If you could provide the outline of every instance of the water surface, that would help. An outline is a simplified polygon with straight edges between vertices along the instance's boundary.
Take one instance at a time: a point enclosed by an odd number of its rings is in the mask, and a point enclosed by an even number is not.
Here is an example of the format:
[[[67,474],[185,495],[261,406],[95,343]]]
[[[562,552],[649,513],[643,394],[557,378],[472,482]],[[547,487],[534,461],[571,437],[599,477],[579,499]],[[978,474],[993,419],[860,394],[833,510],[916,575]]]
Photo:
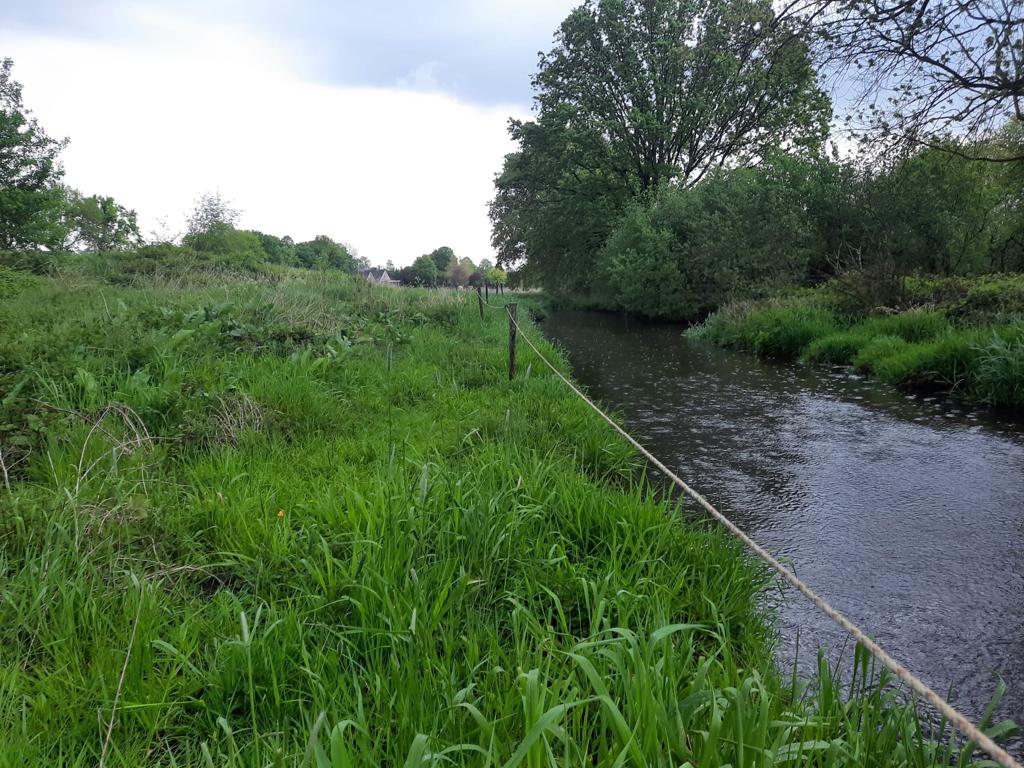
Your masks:
[[[683,338],[679,326],[645,324],[609,313],[555,312],[541,324],[545,333],[568,352],[576,378],[604,403],[622,413],[632,434],[770,551],[790,561],[797,574],[939,692],[954,688],[953,702],[976,718],[991,698],[999,675],[1010,685],[999,714],[1024,724],[1024,425],[935,398],[912,397],[838,369],[769,363]],[[801,657],[810,660],[819,644],[834,658],[852,655],[845,635],[793,590],[789,590],[780,611],[783,662],[792,663],[798,634]]]

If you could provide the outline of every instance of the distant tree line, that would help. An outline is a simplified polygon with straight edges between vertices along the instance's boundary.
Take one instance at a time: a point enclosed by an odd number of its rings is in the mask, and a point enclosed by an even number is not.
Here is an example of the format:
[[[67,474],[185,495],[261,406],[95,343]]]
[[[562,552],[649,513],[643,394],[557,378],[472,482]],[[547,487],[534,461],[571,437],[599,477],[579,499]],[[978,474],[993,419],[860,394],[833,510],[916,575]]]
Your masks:
[[[147,241],[140,232],[136,213],[108,196],[84,194],[64,184],[60,155],[68,140],[50,137],[23,103],[21,85],[12,77],[13,61],[5,58],[0,65],[0,251],[46,251],[133,252],[140,260],[202,263],[254,268],[267,263],[310,269],[333,269],[354,274],[370,265],[349,246],[322,234],[304,242],[238,227],[240,212],[218,193],[202,194],[187,217],[186,231],[180,236],[156,236]],[[438,274],[409,282],[435,285],[462,278],[445,267]]]
[[[442,246],[429,253],[420,256],[409,266],[395,271],[394,276],[404,284],[421,286],[474,287],[487,285],[500,288],[508,284],[508,274],[502,269],[493,265],[491,261],[485,258],[477,264],[467,257],[459,258],[450,246]]]
[[[490,207],[492,239],[501,266],[521,271],[552,293],[593,305],[664,317],[698,318],[729,300],[764,296],[782,289],[855,273],[878,290],[866,292],[879,302],[908,273],[960,274],[1024,270],[1024,76],[1020,51],[1024,0],[925,3],[858,0],[777,4],[764,0],[587,0],[564,19],[534,78],[536,117],[509,122],[518,149],[505,159]],[[860,77],[847,115],[864,145],[859,153],[840,155],[829,142],[838,117],[821,85],[824,75],[850,69]]]

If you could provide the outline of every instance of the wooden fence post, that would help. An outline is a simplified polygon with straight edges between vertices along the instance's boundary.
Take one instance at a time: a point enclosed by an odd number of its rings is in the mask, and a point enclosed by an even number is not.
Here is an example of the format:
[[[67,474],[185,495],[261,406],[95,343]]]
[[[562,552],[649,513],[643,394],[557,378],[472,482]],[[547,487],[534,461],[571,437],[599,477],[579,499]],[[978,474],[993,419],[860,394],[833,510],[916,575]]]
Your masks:
[[[484,282],[485,298],[489,303],[489,284],[485,281]]]
[[[516,322],[517,312],[517,303],[512,303],[505,305],[509,315],[509,380],[514,380],[516,369],[516,352],[517,330]]]

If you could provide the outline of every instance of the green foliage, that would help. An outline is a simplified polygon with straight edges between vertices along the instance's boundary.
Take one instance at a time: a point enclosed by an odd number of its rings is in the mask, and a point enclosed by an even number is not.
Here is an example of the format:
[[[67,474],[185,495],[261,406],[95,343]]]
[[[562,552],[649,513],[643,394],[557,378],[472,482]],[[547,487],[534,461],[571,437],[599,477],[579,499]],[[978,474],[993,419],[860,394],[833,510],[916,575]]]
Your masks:
[[[122,250],[138,246],[142,241],[135,212],[117,203],[112,197],[94,195],[86,197],[76,190],[69,189],[65,191],[63,222],[66,231],[64,245],[72,248],[79,247],[96,252]]]
[[[107,765],[596,765],[847,765],[850,757],[885,768],[952,764],[959,748],[925,738],[913,705],[901,703],[888,679],[875,679],[859,651],[853,681],[842,696],[824,661],[813,685],[785,686],[775,672],[762,592],[771,580],[720,532],[698,524],[644,483],[643,469],[626,444],[540,364],[510,383],[504,373],[506,322],[495,312],[481,322],[473,299],[453,293],[375,288],[340,274],[281,269],[262,281],[218,271],[209,279],[151,276],[126,287],[35,278],[0,302],[0,422],[11,489],[1,488],[6,516],[0,546],[0,686],[0,763],[7,765],[96,765],[115,698],[119,701]],[[992,734],[1007,734],[1008,725],[985,723]]]
[[[834,285],[826,285],[783,302],[728,304],[688,334],[721,345],[747,349],[768,357],[791,358],[798,354],[804,361],[850,365],[860,372],[908,390],[944,392],[969,400],[1007,408],[1024,408],[1024,321],[1024,299],[1021,276],[985,276],[977,278],[918,278],[907,282],[906,300],[920,305],[898,313],[865,318],[838,314],[827,308],[835,302]]]
[[[535,121],[511,121],[510,130],[520,149],[507,156],[490,210],[494,245],[504,266],[516,265],[528,256],[538,278],[550,292],[587,296],[593,289],[611,296],[616,291],[595,278],[595,256],[605,245],[620,214],[633,202],[642,202],[670,181],[691,186],[728,158],[739,164],[788,142],[793,147],[816,146],[823,135],[829,113],[828,103],[818,87],[801,34],[773,14],[771,3],[764,0],[690,3],[668,0],[651,3],[588,0],[562,21],[553,50],[542,56],[534,82],[539,113]],[[650,263],[650,252],[642,247],[635,256],[640,264]],[[607,260],[633,260],[633,255],[616,250]],[[650,292],[640,285],[630,290],[634,298]],[[659,306],[672,306],[674,299],[657,297]]]
[[[946,315],[959,324],[976,324],[992,321],[1011,323],[1024,317],[1024,274],[1002,275],[996,274],[969,280],[953,280],[919,279],[908,282],[909,289],[920,303],[942,303],[946,305]]]
[[[853,330],[859,330],[870,336],[888,335],[897,336],[909,342],[928,341],[950,330],[950,324],[943,312],[932,310],[912,309],[901,313],[871,318],[855,326]]]
[[[567,110],[575,122],[609,138],[613,169],[633,176],[642,192],[676,179],[691,184],[728,156],[741,163],[787,141],[815,144],[822,138],[830,112],[828,101],[818,87],[800,31],[774,15],[771,3],[764,0],[729,0],[725,2],[665,0],[644,3],[637,0],[589,0],[570,13],[559,28],[554,49],[542,56],[534,82],[541,114]]]
[[[871,338],[854,357],[852,362],[856,370],[862,373],[872,373],[880,362],[892,356],[903,353],[911,346],[906,340],[898,336],[890,335],[882,335]]]
[[[834,333],[815,339],[808,344],[801,354],[801,359],[806,362],[821,363],[840,365],[850,365],[860,352],[862,348],[868,344],[872,337],[865,332],[853,330]]]
[[[701,330],[695,330],[692,335],[726,346],[753,351],[762,356],[784,359],[795,359],[812,340],[835,333],[838,329],[836,318],[826,310],[811,306],[789,303],[785,304],[767,304],[763,306],[738,305],[734,308],[723,310],[708,318]]]
[[[402,270],[401,275],[402,280],[409,284],[419,286],[432,286],[436,285],[441,275],[438,270],[436,263],[430,255],[422,255],[416,259],[412,265]]]
[[[58,244],[61,239],[60,213],[63,196],[57,184],[63,173],[57,157],[67,142],[50,137],[23,104],[21,85],[12,78],[13,60],[7,58],[0,61],[0,251]]]
[[[290,236],[279,237],[261,232],[252,232],[260,238],[260,245],[269,263],[293,266],[298,266],[295,243]]]
[[[972,378],[972,388],[974,396],[981,401],[998,407],[1019,407],[1024,401],[1024,326],[1018,325],[1001,334],[996,332],[987,340],[978,342],[974,347],[977,356]]]
[[[814,245],[803,227],[803,203],[785,176],[771,166],[717,174],[693,189],[665,188],[648,204],[633,204],[621,218],[598,258],[599,288],[593,293],[603,304],[639,314],[681,318],[701,317],[729,300],[763,297],[803,279]]]
[[[223,223],[214,223],[205,231],[185,235],[182,242],[185,247],[201,254],[208,254],[220,257],[226,263],[246,267],[255,267],[266,260],[266,253],[263,249],[260,236],[252,232],[235,229],[232,225]]]
[[[502,286],[507,284],[508,280],[508,274],[502,269],[498,267],[490,267],[485,274],[485,280],[490,284],[496,286]]]
[[[454,267],[459,262],[453,250],[446,245],[436,249],[429,254],[430,258],[434,261],[439,275],[448,275]]]
[[[0,263],[0,300],[10,298],[35,285],[37,280],[30,274],[24,271],[13,269]]]
[[[537,120],[510,123],[518,151],[507,156],[491,205],[492,241],[504,266],[528,263],[533,277],[553,298],[659,317],[697,319],[725,304],[836,278],[845,313],[860,314],[905,308],[904,281],[908,275],[936,274],[948,277],[1024,269],[1024,178],[1017,157],[1024,133],[1016,123],[977,142],[979,152],[1008,162],[978,163],[942,144],[876,163],[827,158],[819,146],[828,107],[820,98],[801,35],[790,30],[786,19],[769,20],[772,5],[756,0],[687,4],[666,0],[652,4],[591,1],[576,9],[561,25],[554,50],[543,56],[536,79]],[[747,102],[763,96],[767,111]],[[783,100],[769,96],[778,88],[787,92]]]
[[[353,275],[357,268],[354,256],[346,246],[336,242],[326,235],[319,235],[311,241],[302,242],[295,245],[295,255],[298,265],[307,268],[314,269],[333,268]]]
[[[757,354],[772,358],[791,359],[798,357],[803,350],[813,339],[833,333],[837,328],[835,318],[826,311],[813,308],[770,309],[756,310],[748,315],[747,322],[758,329],[753,338],[752,348]]]
[[[202,194],[195,202],[193,208],[188,214],[187,225],[187,235],[199,235],[215,229],[234,228],[238,221],[241,212],[235,208],[218,192]]]
[[[880,357],[871,364],[871,371],[880,379],[906,388],[919,389],[936,389],[955,393],[962,387],[969,387],[969,379],[975,367],[977,355],[975,334],[959,332],[947,334],[921,343],[911,344]]]

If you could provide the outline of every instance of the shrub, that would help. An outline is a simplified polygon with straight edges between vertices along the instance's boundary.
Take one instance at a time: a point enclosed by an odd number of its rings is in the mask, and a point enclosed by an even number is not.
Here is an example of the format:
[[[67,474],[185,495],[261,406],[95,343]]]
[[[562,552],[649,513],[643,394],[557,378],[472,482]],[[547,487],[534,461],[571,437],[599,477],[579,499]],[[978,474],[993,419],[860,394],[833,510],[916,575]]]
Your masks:
[[[970,281],[966,289],[966,295],[948,309],[949,316],[962,324],[978,324],[1019,319],[1024,317],[1024,274],[990,275]]]
[[[14,270],[41,275],[50,274],[56,265],[61,254],[45,251],[6,251],[0,250],[0,265]]]
[[[38,279],[29,274],[1,265],[0,266],[0,299],[2,299],[15,296],[35,284]]]

